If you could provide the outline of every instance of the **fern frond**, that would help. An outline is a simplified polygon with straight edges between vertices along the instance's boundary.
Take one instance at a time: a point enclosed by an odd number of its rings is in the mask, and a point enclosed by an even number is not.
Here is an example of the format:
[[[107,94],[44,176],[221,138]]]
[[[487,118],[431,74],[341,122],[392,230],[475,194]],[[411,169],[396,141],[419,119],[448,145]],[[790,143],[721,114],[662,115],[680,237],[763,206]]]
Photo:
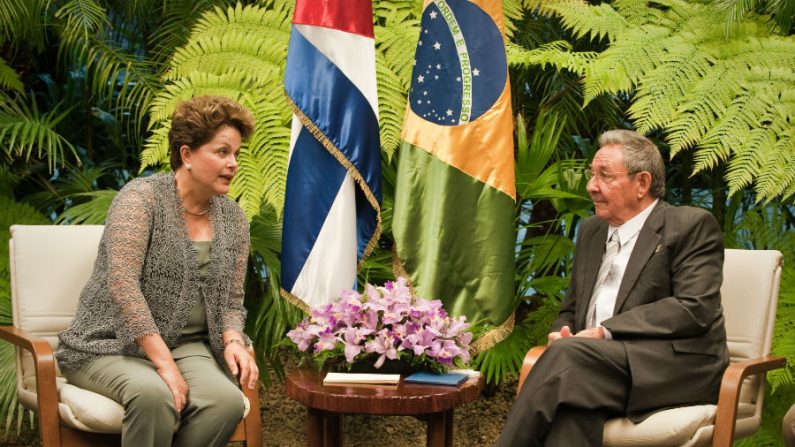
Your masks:
[[[553,41],[532,50],[528,50],[510,42],[506,47],[509,66],[514,67],[526,67],[530,65],[539,65],[542,69],[551,66],[558,70],[568,70],[579,75],[583,75],[587,67],[596,57],[598,53],[592,52],[571,52],[572,48],[571,44],[565,41]]]
[[[41,25],[42,9],[44,5],[43,1],[20,0],[0,0],[0,42],[9,42],[14,45],[22,43],[32,44],[32,46],[40,48],[43,44],[42,34],[36,31]]]
[[[0,89],[11,90],[19,94],[24,94],[24,85],[21,81],[18,74],[14,69],[7,65],[6,61],[0,56]]]
[[[399,147],[405,109],[408,89],[404,85],[398,74],[388,68],[384,54],[380,51],[376,51],[376,69],[379,109],[379,123],[381,139],[381,148],[389,161],[396,150]]]
[[[57,218],[56,222],[60,224],[68,223],[73,224],[99,225],[105,222],[110,206],[118,191],[114,190],[100,190],[90,192],[74,194],[71,198],[90,198],[91,200],[71,207],[67,209]]]
[[[524,17],[526,10],[523,0],[503,0],[502,4],[503,12],[504,24],[503,24],[506,40],[510,40],[513,36],[522,18]]]
[[[383,27],[386,23],[397,24],[410,21],[417,21],[423,10],[423,0],[373,0],[373,15],[376,27]],[[376,32],[376,39],[379,39],[378,32]]]
[[[599,40],[607,38],[612,41],[615,36],[623,33],[631,24],[620,14],[607,4],[592,6],[580,0],[547,0],[540,2],[539,11],[545,14],[559,16],[563,22],[564,26],[571,31],[576,38],[582,38],[590,36],[591,40]]]
[[[231,69],[248,72],[253,76],[265,79],[277,77],[284,65],[287,52],[286,40],[280,40],[278,44],[263,40],[254,40],[252,45],[251,33],[226,30],[221,36],[204,35],[196,40],[192,40],[184,47],[177,49],[170,63],[171,67],[164,80],[174,80],[185,76],[192,72],[197,71],[216,74],[221,74]]]
[[[554,0],[542,2],[541,11],[560,16],[563,24],[577,36],[609,37],[611,45],[593,60],[585,61],[584,105],[604,94],[632,97],[629,115],[639,132],[646,133],[656,130],[665,132],[673,156],[684,150],[696,150],[694,173],[728,162],[727,179],[731,193],[753,183],[759,201],[792,194],[794,172],[791,137],[795,123],[795,96],[791,87],[795,79],[795,41],[775,34],[764,17],[746,13],[745,8],[756,3],[738,0],[738,20],[732,24],[732,33],[728,38],[724,31],[725,5],[677,0],[662,0],[650,3],[637,0],[624,0],[592,6],[576,0]]]
[[[230,8],[225,12],[219,8],[203,16],[194,29],[191,37],[186,45],[175,52],[165,79],[170,80],[181,78],[194,71],[221,74],[233,67],[263,79],[269,79],[277,77],[284,67],[289,39],[289,18],[281,11],[266,10],[252,6],[244,7],[238,4],[236,8]],[[252,36],[262,36],[258,39],[252,39]]]
[[[170,122],[166,123],[162,123],[161,126],[153,130],[151,135],[144,144],[144,148],[140,155],[141,166],[139,173],[144,171],[146,168],[155,167],[168,162],[169,154],[168,134],[170,130]]]
[[[219,31],[225,30],[248,33],[252,36],[272,37],[267,34],[262,34],[263,28],[285,31],[289,34],[290,26],[290,20],[292,16],[294,2],[282,0],[271,2],[270,7],[250,5],[245,7],[239,3],[234,7],[230,7],[225,10],[219,7],[207,12],[200,18],[192,29],[189,40],[196,40],[205,35],[218,35]]]
[[[421,11],[421,3],[406,1],[401,8],[394,8],[384,14],[375,29],[376,43],[376,71],[379,107],[379,125],[381,137],[381,148],[387,160],[391,160],[392,156],[400,144],[400,138],[409,88],[414,55],[419,35],[419,21],[416,17]]]
[[[72,109],[61,111],[58,106],[45,113],[40,113],[34,101],[31,109],[23,101],[10,100],[0,105],[0,140],[5,152],[9,157],[29,160],[34,156],[38,158],[46,158],[50,171],[54,170],[57,165],[66,163],[64,152],[68,150],[77,162],[79,162],[74,146],[55,129]]]
[[[252,111],[256,120],[256,132],[247,143],[245,154],[241,150],[241,156],[245,155],[248,159],[239,161],[239,170],[230,189],[230,196],[238,198],[241,206],[251,218],[259,213],[263,200],[274,208],[276,215],[280,219],[284,203],[284,187],[286,183],[289,152],[290,132],[289,125],[291,116],[283,95],[278,95],[278,101],[255,101],[258,95],[252,95],[248,101],[244,99],[243,103]]]
[[[759,169],[759,175],[754,178],[755,184],[754,186],[757,196],[770,198],[780,195],[782,200],[786,202],[792,195],[791,191],[795,185],[795,170],[791,168],[795,160],[795,139],[791,133],[787,135],[780,135],[778,141],[772,142],[768,145],[769,149],[760,151],[762,156],[758,157],[758,165],[754,167],[763,166],[767,169]]]
[[[70,0],[58,9],[53,16],[57,19],[63,20],[64,24],[61,37],[65,42],[72,43],[80,41],[88,41],[90,37],[95,34],[101,29],[110,25],[106,10],[94,0]]]
[[[408,92],[416,47],[419,37],[420,22],[416,19],[408,19],[404,22],[399,21],[395,16],[387,16],[384,20],[386,24],[375,27],[376,43],[376,50],[384,55],[383,61],[391,71],[395,73],[400,80],[406,92]]]
[[[169,0],[167,7],[162,10],[162,20],[148,38],[148,45],[152,48],[151,59],[159,63],[166,63],[171,57],[176,49],[184,45],[190,37],[190,32],[204,13],[213,8],[214,0]]]

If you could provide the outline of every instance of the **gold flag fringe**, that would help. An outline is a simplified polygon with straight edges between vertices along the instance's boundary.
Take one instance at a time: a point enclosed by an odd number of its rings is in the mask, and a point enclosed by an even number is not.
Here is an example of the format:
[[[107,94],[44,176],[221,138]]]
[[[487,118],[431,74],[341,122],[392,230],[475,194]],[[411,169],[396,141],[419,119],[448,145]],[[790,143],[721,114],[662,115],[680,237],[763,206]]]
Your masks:
[[[377,213],[377,226],[362,255],[362,259],[359,263],[359,268],[361,268],[362,263],[373,251],[381,234],[382,228],[381,210],[378,201],[363,178],[360,172],[334,144],[302,111],[292,100],[289,95],[285,94],[287,100],[292,108],[294,113],[302,124],[329,152],[347,171],[359,185],[368,201]]]
[[[515,315],[512,313],[501,325],[489,331],[480,337],[471,344],[470,347],[474,354],[478,354],[487,350],[507,338],[514,329],[515,321]]]
[[[308,314],[310,311],[310,307],[302,300],[284,289],[280,287],[280,295],[286,300],[293,305],[297,307],[303,311]]]

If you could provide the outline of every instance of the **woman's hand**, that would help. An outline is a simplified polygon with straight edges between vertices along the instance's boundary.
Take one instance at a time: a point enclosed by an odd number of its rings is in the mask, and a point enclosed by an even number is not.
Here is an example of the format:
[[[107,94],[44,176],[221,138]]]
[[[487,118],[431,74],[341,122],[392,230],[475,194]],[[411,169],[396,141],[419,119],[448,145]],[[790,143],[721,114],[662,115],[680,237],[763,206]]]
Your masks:
[[[252,390],[255,389],[259,376],[259,372],[254,358],[246,348],[241,338],[230,338],[225,341],[224,352],[224,358],[232,374],[237,377],[241,386],[247,387]]]
[[[170,351],[159,334],[151,334],[135,339],[144,351],[147,357],[155,366],[156,370],[171,392],[174,398],[176,410],[180,413],[185,406],[187,401],[189,389],[176,364],[172,356]]]
[[[172,364],[157,368],[158,373],[173,395],[177,412],[181,412],[187,403],[188,391],[189,389],[185,381],[175,363],[171,362]]]

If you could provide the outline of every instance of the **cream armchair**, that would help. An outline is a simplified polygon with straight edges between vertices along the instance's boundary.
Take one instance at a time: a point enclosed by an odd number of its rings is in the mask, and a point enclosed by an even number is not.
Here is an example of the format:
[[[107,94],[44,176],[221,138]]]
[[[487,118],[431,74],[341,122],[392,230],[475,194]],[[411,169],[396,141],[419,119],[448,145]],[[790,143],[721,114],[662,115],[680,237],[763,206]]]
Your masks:
[[[81,445],[92,446],[119,444],[122,425],[123,409],[118,403],[106,397],[71,385],[61,376],[54,361],[53,351],[57,343],[57,332],[67,328],[75,312],[80,292],[91,274],[103,226],[26,226],[16,225],[11,227],[10,254],[11,289],[14,325],[0,327],[0,338],[17,345],[17,387],[19,400],[25,408],[38,412],[40,439],[43,446]],[[242,397],[246,402],[246,414],[234,433],[232,441],[242,441],[251,446],[262,446],[262,439],[258,391],[244,389]]]
[[[724,373],[717,405],[703,405],[682,407],[657,412],[637,425],[624,418],[609,419],[604,426],[603,444],[607,447],[629,447],[708,446],[729,447],[734,439],[750,436],[760,427],[765,387],[765,372],[785,366],[785,358],[769,355],[777,305],[783,254],[774,250],[741,250],[727,249],[725,253],[724,278],[721,290],[731,363]],[[520,389],[532,367],[546,348],[538,345],[528,352],[521,370],[518,389]]]

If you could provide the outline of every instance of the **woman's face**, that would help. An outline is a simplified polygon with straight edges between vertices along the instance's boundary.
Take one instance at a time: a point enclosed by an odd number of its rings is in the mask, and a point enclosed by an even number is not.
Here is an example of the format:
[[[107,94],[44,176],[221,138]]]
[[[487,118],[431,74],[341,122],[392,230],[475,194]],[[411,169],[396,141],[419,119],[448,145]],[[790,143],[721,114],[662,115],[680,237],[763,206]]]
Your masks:
[[[190,176],[199,187],[206,189],[213,195],[228,194],[230,184],[238,168],[236,159],[239,153],[242,138],[239,131],[231,126],[223,126],[215,134],[211,140],[193,150],[183,146],[183,159],[185,166],[190,165]]]

